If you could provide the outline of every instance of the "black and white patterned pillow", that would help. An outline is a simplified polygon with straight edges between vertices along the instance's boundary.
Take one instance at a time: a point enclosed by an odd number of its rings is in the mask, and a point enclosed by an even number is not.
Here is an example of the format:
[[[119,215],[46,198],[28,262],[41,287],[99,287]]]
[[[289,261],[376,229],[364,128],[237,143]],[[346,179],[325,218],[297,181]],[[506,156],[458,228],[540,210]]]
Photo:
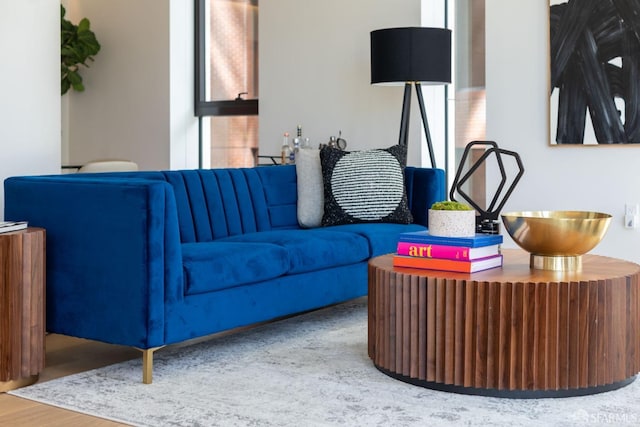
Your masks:
[[[408,207],[404,178],[406,146],[395,145],[389,148],[350,152],[324,146],[320,152],[324,191],[324,213],[322,219],[322,226],[367,222],[412,223],[413,218]]]

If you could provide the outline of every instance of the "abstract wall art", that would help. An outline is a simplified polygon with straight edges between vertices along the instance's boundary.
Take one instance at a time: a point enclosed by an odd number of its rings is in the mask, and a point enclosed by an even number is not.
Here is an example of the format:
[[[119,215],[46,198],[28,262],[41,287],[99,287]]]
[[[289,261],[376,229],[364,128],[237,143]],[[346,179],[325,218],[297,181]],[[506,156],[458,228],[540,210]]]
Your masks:
[[[562,2],[551,0],[550,6],[550,140],[552,145],[576,144],[585,145],[640,144],[640,0],[570,0]]]

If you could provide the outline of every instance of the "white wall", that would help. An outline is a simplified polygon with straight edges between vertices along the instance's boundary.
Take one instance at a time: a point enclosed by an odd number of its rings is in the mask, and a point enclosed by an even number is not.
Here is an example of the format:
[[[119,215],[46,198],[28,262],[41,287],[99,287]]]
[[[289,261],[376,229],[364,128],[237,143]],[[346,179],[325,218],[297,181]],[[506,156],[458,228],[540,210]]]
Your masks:
[[[501,147],[519,152],[526,172],[504,210],[589,210],[609,213],[614,216],[610,229],[604,239],[591,253],[600,254],[640,262],[640,231],[624,229],[623,220],[625,202],[640,202],[640,146],[570,147],[548,145],[548,0],[513,1],[509,0],[486,0],[487,86],[487,138],[498,142]],[[514,246],[513,241],[504,246]]]
[[[302,1],[298,0],[271,0],[260,3],[260,120],[259,130],[260,150],[261,154],[279,154],[283,132],[294,133],[298,124],[303,125],[303,135],[311,138],[313,146],[326,142],[341,129],[350,149],[391,146],[398,142],[403,87],[370,86],[370,31],[382,28],[420,25],[420,0],[347,0]],[[420,156],[419,132],[421,131],[416,98],[413,94],[409,158],[409,164],[418,164]]]
[[[0,72],[0,145],[0,182],[9,176],[54,173],[59,172],[60,156],[60,79],[59,0],[27,0],[15,1],[1,0],[0,5],[0,50],[3,56]],[[0,215],[4,218],[4,190],[0,185]]]
[[[63,101],[63,164],[80,164],[96,158],[126,158],[137,162],[142,169],[197,167],[197,121],[193,116],[193,1],[175,0],[64,0],[68,7],[68,17],[75,23],[83,17],[88,17],[103,48],[89,69],[83,71],[86,89],[83,93],[68,92]],[[290,0],[271,0],[260,4],[260,151],[264,154],[278,154],[283,131],[293,132],[299,123],[314,145],[326,142],[341,129],[351,149],[389,146],[397,143],[402,99],[402,87],[374,87],[370,85],[369,32],[379,28],[420,25],[420,0],[383,1],[357,0],[332,0],[317,2]],[[409,164],[420,164],[421,148],[421,131],[416,99],[413,93],[410,139]],[[425,101],[431,102],[427,88]]]
[[[193,1],[175,0],[65,0],[69,5],[68,15],[75,21],[87,16],[103,47],[90,69],[83,72],[87,88],[85,93],[68,93],[68,119],[63,142],[63,163],[80,164],[91,159],[115,157],[133,159],[144,169],[197,167],[197,122],[193,115],[193,21],[191,17]],[[294,132],[296,125],[301,124],[314,145],[326,142],[341,129],[351,149],[389,146],[397,143],[402,99],[402,87],[374,87],[370,85],[369,32],[379,28],[420,25],[420,0],[383,1],[357,0],[332,0],[317,2],[290,0],[271,0],[260,4],[260,151],[264,154],[278,154],[283,131]],[[420,139],[421,131],[416,99],[414,93],[410,140],[409,164],[420,164],[421,148]]]
[[[68,92],[68,126],[65,130],[63,153],[69,153],[63,160],[67,164],[81,164],[92,159],[107,158],[125,158],[137,162],[141,169],[159,169],[193,167],[197,165],[197,122],[193,116],[193,73],[192,68],[193,36],[192,1],[176,0],[68,0],[68,19],[77,24],[82,17],[88,18],[102,48],[89,68],[82,71],[86,89],[83,93]]]

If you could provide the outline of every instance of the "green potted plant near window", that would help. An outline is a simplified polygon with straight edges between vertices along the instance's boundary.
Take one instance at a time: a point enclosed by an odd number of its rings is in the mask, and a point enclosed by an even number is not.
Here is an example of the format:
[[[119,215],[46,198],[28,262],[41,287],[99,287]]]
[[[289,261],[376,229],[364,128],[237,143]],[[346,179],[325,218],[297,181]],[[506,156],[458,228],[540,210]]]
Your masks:
[[[454,201],[441,201],[433,204],[428,212],[429,233],[434,236],[455,237],[471,237],[475,235],[476,231],[476,212],[469,205]]]
[[[84,18],[76,25],[65,19],[66,9],[61,5],[61,94],[64,95],[71,88],[80,92],[84,91],[83,80],[79,72],[80,66],[88,67],[87,61],[94,61],[93,56],[99,52],[101,47],[90,27],[90,23],[88,19]]]

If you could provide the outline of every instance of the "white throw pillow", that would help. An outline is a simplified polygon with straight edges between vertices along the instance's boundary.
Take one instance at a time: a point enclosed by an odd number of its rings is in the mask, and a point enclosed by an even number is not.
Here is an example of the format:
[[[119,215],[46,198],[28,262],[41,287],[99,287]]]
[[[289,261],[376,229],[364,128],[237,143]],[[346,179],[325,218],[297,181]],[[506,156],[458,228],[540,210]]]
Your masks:
[[[319,149],[300,149],[296,156],[295,160],[297,179],[297,216],[299,225],[304,228],[320,227],[324,211],[324,192],[322,172],[319,153]]]

